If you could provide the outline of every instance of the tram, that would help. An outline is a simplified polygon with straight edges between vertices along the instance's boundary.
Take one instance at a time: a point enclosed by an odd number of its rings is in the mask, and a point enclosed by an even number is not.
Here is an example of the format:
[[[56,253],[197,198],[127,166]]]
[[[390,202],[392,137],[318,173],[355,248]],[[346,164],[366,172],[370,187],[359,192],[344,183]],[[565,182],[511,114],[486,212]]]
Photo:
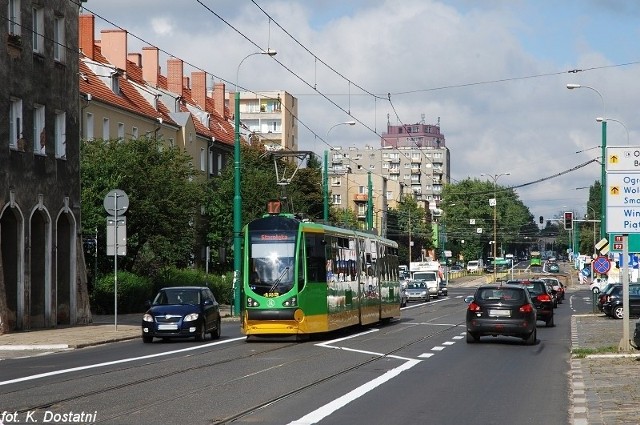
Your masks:
[[[531,251],[530,256],[530,265],[531,267],[538,266],[542,266],[541,252],[537,251]]]
[[[247,224],[244,229],[241,312],[243,333],[247,336],[295,336],[299,339],[312,334],[328,332],[354,325],[365,325],[389,320],[400,315],[400,291],[397,243],[364,231],[350,230],[302,220],[291,214],[280,213],[279,202],[273,201],[269,203],[269,213]]]

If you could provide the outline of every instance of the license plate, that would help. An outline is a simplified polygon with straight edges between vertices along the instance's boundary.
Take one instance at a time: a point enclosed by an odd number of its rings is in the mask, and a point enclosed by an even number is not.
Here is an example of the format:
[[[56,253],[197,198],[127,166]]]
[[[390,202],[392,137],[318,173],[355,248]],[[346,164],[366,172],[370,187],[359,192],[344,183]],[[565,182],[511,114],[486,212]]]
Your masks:
[[[177,330],[178,328],[177,324],[158,324],[158,330]]]
[[[511,313],[509,310],[489,310],[489,316],[494,317],[510,317]]]

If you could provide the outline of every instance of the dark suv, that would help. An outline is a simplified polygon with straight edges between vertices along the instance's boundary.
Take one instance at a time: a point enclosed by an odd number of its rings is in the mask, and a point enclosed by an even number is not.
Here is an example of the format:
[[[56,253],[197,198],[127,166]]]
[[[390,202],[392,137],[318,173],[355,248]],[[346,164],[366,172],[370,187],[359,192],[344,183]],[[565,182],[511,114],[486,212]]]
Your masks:
[[[544,321],[547,327],[554,327],[554,307],[553,296],[555,291],[549,291],[545,282],[541,280],[511,280],[506,283],[525,286],[528,290],[537,312],[537,320]]]
[[[621,319],[624,317],[623,304],[623,285],[615,285],[607,294],[603,304],[603,311],[606,315],[616,319]],[[640,315],[640,284],[629,284],[629,307],[631,316],[636,316]]]

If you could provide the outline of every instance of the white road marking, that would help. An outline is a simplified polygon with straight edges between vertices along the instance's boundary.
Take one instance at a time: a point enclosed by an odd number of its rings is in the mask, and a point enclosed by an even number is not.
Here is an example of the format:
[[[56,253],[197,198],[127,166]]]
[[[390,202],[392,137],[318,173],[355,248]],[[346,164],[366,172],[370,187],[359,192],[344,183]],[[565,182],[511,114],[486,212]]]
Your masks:
[[[431,349],[433,351],[440,351],[444,350],[445,347],[441,346],[436,346]]]
[[[434,354],[434,353],[424,353],[417,356],[420,358],[429,358],[435,355]]]
[[[455,341],[446,341],[442,343],[444,344],[442,345],[449,346],[455,344]]]
[[[455,336],[453,337],[452,338],[452,339],[457,340],[463,339],[465,337],[461,336]]]
[[[299,419],[292,422],[288,425],[304,425],[315,424],[336,411],[386,382],[418,364],[421,360],[409,360],[398,367],[390,370],[379,377],[361,386],[313,411]]]
[[[188,348],[137,357],[127,358],[118,360],[93,364],[66,369],[59,370],[23,377],[5,381],[0,381],[0,386],[3,386],[15,383],[29,381],[51,376],[54,376],[79,371],[103,367],[113,365],[125,363],[170,355],[185,352],[197,350],[213,346],[237,341],[245,339],[245,336],[201,345],[192,346]]]

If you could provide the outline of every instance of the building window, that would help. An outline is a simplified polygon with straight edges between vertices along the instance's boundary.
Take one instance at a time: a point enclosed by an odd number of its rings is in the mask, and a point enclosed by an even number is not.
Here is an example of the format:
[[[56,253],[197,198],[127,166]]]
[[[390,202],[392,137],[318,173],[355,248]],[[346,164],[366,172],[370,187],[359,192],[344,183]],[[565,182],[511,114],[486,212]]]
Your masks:
[[[203,148],[201,148],[200,153],[200,165],[201,171],[206,171],[206,150]]]
[[[55,117],[55,154],[57,158],[66,159],[66,112],[62,112],[58,111]]]
[[[332,204],[335,205],[341,205],[341,194],[332,194]]]
[[[120,122],[118,124],[117,136],[119,141],[124,141],[125,132],[124,128],[124,123]]]
[[[12,148],[16,148],[24,152],[26,146],[20,146],[20,143],[25,144],[24,138],[23,140],[22,99],[12,98],[10,100],[10,115],[9,130],[10,128],[9,145]]]
[[[341,178],[339,177],[332,177],[331,180],[331,186],[341,186]]]
[[[34,130],[33,135],[33,151],[40,154],[45,155],[46,153],[45,147],[46,143],[45,124],[45,107],[42,105],[34,104],[33,122],[33,126]]]
[[[9,0],[8,3],[7,13],[8,17],[8,33],[14,35],[21,36],[21,23],[20,4],[20,0]]]
[[[54,22],[54,59],[59,62],[65,62],[66,45],[65,30],[65,21],[63,17],[55,17]]]
[[[139,137],[139,133],[138,128],[134,126],[133,128],[132,126],[132,135],[133,139],[137,139]]]
[[[35,53],[44,54],[44,8],[33,8],[32,24],[33,32],[33,50]]]
[[[358,216],[365,216],[367,211],[367,205],[365,204],[359,204],[358,207]]]
[[[109,118],[105,118],[107,117],[103,118],[102,138],[104,141],[109,140],[110,134],[110,122]]]
[[[217,174],[219,177],[222,173],[223,161],[223,156],[222,154],[218,154],[217,157]]]
[[[393,198],[393,192],[391,191],[387,191],[386,194],[386,199],[388,200],[392,200]]]
[[[119,77],[119,73],[115,71],[113,71],[111,75],[111,88],[113,92],[117,95],[121,94],[120,93]]]
[[[94,139],[94,117],[92,113],[86,113],[85,126],[85,131],[84,138],[85,140],[90,141]]]

